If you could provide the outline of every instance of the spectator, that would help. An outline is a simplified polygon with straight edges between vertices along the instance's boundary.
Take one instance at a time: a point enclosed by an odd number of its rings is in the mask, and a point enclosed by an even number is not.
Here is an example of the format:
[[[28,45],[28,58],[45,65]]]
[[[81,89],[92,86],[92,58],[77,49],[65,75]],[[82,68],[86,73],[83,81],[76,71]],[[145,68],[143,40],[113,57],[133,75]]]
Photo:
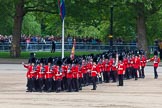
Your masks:
[[[26,47],[27,52],[30,48],[30,38],[27,38],[26,41],[27,46]]]
[[[55,51],[56,45],[55,40],[52,40],[52,48],[51,53],[54,53]]]

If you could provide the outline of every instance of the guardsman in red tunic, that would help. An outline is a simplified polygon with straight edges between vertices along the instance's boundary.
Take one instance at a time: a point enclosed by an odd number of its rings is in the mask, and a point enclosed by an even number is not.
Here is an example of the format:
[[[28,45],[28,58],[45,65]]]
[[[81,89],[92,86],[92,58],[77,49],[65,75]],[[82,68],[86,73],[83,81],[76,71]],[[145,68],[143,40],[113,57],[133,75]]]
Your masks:
[[[141,59],[140,63],[141,61],[141,68],[142,74],[142,78],[145,78],[145,74],[144,69],[146,65],[146,56],[142,53]]]
[[[101,77],[99,81],[100,81],[101,84],[103,81],[103,76],[104,70],[104,66],[102,62],[103,60],[101,58],[100,63],[100,65]]]
[[[62,72],[61,67],[60,65],[62,64],[58,63],[56,64],[58,65],[54,65],[53,70],[54,76],[56,87],[56,92],[60,92],[61,90],[61,85],[62,78],[62,74],[61,70]],[[60,62],[62,61],[57,61]]]
[[[102,83],[102,76],[101,65],[101,61],[99,61],[97,65],[98,78],[97,82],[98,80],[98,83]]]
[[[86,79],[87,77],[86,82],[86,86],[88,86],[91,80],[90,78],[92,77],[90,77],[92,66],[92,62],[90,61],[88,61],[87,65],[86,63],[87,70]]]
[[[35,70],[34,69],[34,63],[26,64],[22,63],[25,68],[27,68],[27,70],[28,70],[26,75],[27,79],[27,92],[35,92],[36,91],[35,87],[36,89],[35,85],[36,77],[37,75]]]
[[[142,74],[141,67],[141,56],[142,56],[140,52],[138,56],[139,62],[139,66],[138,70],[139,74],[139,78],[142,78]]]
[[[96,87],[97,74],[99,74],[97,72],[96,61],[94,61],[92,66],[91,73],[92,81],[93,85],[93,89],[90,90],[96,90],[97,85]]]
[[[44,64],[40,63],[36,66],[37,77],[38,85],[38,89],[41,93],[44,89],[44,85],[45,73],[43,69],[43,65]]]
[[[68,68],[67,64],[63,64],[62,67],[62,78],[63,76],[62,81],[62,90],[67,90],[67,77],[66,79],[67,73],[67,68]]]
[[[116,54],[115,53],[111,56],[113,57],[109,60],[111,68],[110,77],[112,78],[113,82],[116,82],[116,75],[117,73],[116,72],[117,70],[115,65],[116,61],[115,57],[116,59]]]
[[[118,74],[119,86],[123,86],[123,75],[125,71],[125,67],[122,56],[119,56],[119,61],[117,67]]]
[[[135,80],[139,79],[138,78],[137,70],[140,68],[140,60],[137,54],[136,53],[134,60],[134,66],[133,64],[134,70]]]
[[[79,85],[78,81],[79,77],[78,73],[79,69],[76,61],[75,64],[72,65],[72,69],[71,69],[73,76],[73,90],[76,92],[80,91],[79,90]]]
[[[72,67],[69,61],[68,65],[66,79],[67,77],[67,92],[72,92],[72,82],[73,74],[71,68]]]
[[[47,92],[51,92],[52,90],[53,77],[53,73],[51,67],[51,63],[48,63],[48,64],[44,66],[45,76],[45,83],[47,91]]]
[[[106,82],[106,77],[105,66],[106,62],[108,62],[107,56],[102,60],[103,72],[103,81]]]
[[[82,60],[81,71],[83,74],[83,81],[84,87],[87,83],[88,84],[87,72],[87,68],[85,60]]]
[[[135,77],[134,72],[134,55],[131,55],[130,58],[130,70],[131,78],[134,78]]]
[[[111,69],[110,62],[107,60],[109,59],[107,59],[104,66],[105,74],[105,82],[108,83],[110,82],[110,73]]]
[[[127,56],[125,56],[123,60],[123,62],[126,68],[125,71],[125,75],[123,76],[127,79],[129,79],[129,73],[128,60]]]
[[[154,57],[150,58],[152,59],[147,60],[147,63],[149,61],[153,61],[154,63],[154,78],[157,79],[158,77],[157,69],[159,65],[160,61],[160,58],[158,56],[158,52],[156,51],[154,51]]]
[[[82,72],[80,64],[78,64],[78,69],[79,67],[78,71],[79,79],[79,90],[82,90],[82,86],[83,76],[83,72]]]

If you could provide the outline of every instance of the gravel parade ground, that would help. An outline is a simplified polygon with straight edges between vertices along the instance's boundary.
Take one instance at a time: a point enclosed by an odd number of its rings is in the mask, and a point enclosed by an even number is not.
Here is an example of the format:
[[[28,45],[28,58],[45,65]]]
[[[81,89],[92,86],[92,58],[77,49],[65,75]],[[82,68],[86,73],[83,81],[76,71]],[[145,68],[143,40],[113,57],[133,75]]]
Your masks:
[[[154,79],[153,68],[152,66],[146,66],[145,70],[145,74],[146,78],[144,79],[138,79],[136,82],[134,79],[128,80],[124,80],[124,85],[123,87],[119,87],[118,88],[117,83],[106,83],[98,84],[97,87],[97,91],[91,91],[92,85],[84,87],[82,91],[68,93],[70,92],[63,92],[57,93],[53,92],[49,93],[43,92],[42,93],[38,92],[31,92],[33,93],[26,92],[26,72],[27,70],[20,64],[0,64],[0,108],[161,108],[162,106],[162,67],[158,67],[158,71],[159,77],[158,79]]]

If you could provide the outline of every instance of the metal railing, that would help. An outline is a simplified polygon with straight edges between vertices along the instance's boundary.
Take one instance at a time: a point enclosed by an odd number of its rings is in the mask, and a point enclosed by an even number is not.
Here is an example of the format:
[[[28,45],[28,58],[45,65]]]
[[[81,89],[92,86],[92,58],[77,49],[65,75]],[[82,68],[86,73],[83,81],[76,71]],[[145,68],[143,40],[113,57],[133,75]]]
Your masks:
[[[129,50],[133,50],[137,49],[136,45],[134,44],[120,44],[114,45],[111,47],[108,45],[101,44],[97,43],[96,44],[90,43],[85,43],[81,42],[79,43],[80,42],[76,43],[76,47],[75,49],[79,51],[106,51],[111,49],[114,50],[121,50],[125,49]],[[50,51],[52,47],[52,44],[50,42],[44,43],[33,43],[27,44],[22,42],[21,45],[21,51],[30,51],[34,52],[39,51]],[[6,43],[4,44],[0,44],[0,49],[1,53],[3,51],[10,51],[11,45],[12,44]],[[65,51],[71,51],[72,47],[72,44],[66,43],[64,45]],[[57,42],[56,45],[56,51],[61,51],[62,45],[60,42]],[[153,46],[149,46],[149,49],[151,53],[158,47]]]

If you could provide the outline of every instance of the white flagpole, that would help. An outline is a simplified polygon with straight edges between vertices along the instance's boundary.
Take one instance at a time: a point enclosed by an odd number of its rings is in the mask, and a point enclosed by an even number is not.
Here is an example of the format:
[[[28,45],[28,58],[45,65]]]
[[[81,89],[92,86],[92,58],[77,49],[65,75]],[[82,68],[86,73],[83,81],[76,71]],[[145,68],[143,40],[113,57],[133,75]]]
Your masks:
[[[62,25],[62,60],[64,57],[64,20],[63,18]]]

